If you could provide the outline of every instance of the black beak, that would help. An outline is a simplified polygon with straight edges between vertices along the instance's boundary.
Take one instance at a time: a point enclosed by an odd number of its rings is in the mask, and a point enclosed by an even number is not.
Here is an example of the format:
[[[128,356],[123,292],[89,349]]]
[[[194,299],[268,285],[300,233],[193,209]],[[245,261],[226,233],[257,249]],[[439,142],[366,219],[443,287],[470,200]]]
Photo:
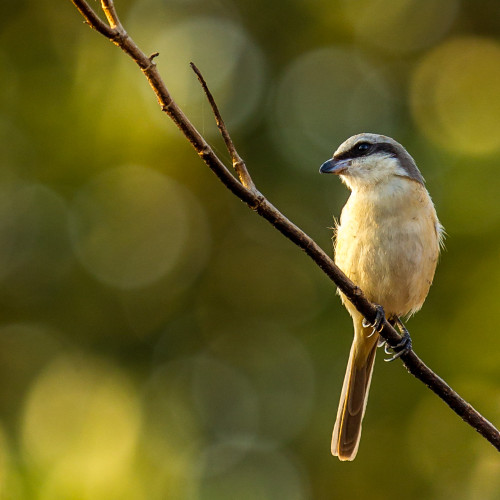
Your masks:
[[[338,175],[343,173],[348,168],[349,164],[349,160],[337,160],[333,158],[323,163],[319,169],[320,173],[332,173]]]

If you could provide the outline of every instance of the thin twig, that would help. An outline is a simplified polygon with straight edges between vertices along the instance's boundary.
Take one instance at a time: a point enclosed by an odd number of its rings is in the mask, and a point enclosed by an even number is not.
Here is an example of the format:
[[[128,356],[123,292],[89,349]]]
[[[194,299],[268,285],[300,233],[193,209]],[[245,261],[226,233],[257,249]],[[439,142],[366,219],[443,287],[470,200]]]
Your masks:
[[[257,191],[255,185],[246,167],[245,163],[237,151],[232,140],[213,96],[205,80],[200,71],[192,61],[190,65],[197,77],[201,85],[212,108],[213,113],[215,117],[217,125],[224,141],[227,149],[232,159],[233,167],[237,173],[242,184],[247,188],[253,191]]]
[[[192,65],[212,106],[217,123],[234,163],[241,182],[234,177],[171,97],[161,77],[153,60],[157,55],[156,53],[149,57],[137,46],[123,28],[119,20],[112,0],[101,0],[102,7],[111,26],[108,26],[94,13],[85,0],[71,0],[89,25],[117,45],[135,61],[142,70],[155,93],[161,108],[172,119],[206,164],[229,190],[269,222],[286,237],[306,252],[313,260],[349,299],[361,314],[371,322],[375,320],[377,312],[375,305],[368,301],[362,291],[335,265],[333,261],[313,240],[272,205],[255,187],[229,135],[210,91],[200,72]],[[408,371],[432,390],[456,413],[500,451],[500,432],[428,367],[423,362],[414,352],[410,351],[400,357]],[[395,347],[400,340],[400,336],[386,320],[380,334],[390,346]]]

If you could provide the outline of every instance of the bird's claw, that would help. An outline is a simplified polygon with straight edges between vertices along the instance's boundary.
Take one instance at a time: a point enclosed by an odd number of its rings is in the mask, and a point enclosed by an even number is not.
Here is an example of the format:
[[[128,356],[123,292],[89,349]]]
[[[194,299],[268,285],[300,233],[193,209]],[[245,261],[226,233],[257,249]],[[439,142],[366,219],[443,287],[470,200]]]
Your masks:
[[[396,322],[402,334],[400,342],[396,345],[392,347],[385,345],[384,350],[386,354],[393,354],[391,358],[385,359],[386,362],[391,362],[399,358],[403,355],[406,354],[412,350],[412,340],[410,335],[408,331],[400,319],[396,317]]]
[[[385,315],[383,307],[380,305],[376,305],[377,313],[374,322],[370,323],[366,318],[363,319],[362,324],[363,327],[366,328],[372,327],[372,332],[367,336],[368,338],[372,336],[376,333],[380,333],[383,327],[385,320]]]

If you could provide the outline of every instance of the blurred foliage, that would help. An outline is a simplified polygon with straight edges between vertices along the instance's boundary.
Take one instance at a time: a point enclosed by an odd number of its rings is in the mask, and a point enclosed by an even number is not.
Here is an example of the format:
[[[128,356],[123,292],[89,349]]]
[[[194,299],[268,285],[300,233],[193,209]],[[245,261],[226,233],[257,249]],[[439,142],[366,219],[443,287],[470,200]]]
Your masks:
[[[274,499],[425,499],[491,500],[500,498],[500,461],[494,449],[396,364],[377,363],[359,456],[351,465],[330,457],[329,444],[351,338],[352,325],[330,282],[305,256],[224,189],[160,110],[140,71],[118,49],[86,27],[70,1],[24,0],[3,4],[0,22],[0,132],[2,167],[0,174],[0,498],[10,499]],[[348,194],[337,178],[318,176],[318,167],[347,136],[362,131],[389,134],[407,146],[422,170],[449,238],[426,306],[409,324],[418,354],[493,422],[500,423],[500,342],[496,318],[500,293],[500,4],[494,1],[422,0],[116,0],[125,28],[147,53],[159,51],[158,66],[175,98],[224,159],[228,159],[198,84],[187,63],[194,61],[201,68],[259,188],[289,217],[330,251],[332,216],[338,216]]]

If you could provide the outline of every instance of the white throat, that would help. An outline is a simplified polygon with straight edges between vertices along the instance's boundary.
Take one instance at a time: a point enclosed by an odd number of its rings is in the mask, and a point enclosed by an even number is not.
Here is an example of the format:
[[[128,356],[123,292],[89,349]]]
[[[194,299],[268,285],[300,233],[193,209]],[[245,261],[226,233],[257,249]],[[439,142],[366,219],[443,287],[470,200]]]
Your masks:
[[[383,186],[387,185],[390,189],[394,188],[399,189],[400,184],[405,183],[412,182],[407,173],[401,166],[399,161],[393,157],[385,155],[379,155],[366,158],[361,158],[353,160],[351,165],[346,173],[340,175],[342,181],[348,186],[351,191],[355,191],[359,189],[369,189],[377,185],[377,190],[384,189]]]

